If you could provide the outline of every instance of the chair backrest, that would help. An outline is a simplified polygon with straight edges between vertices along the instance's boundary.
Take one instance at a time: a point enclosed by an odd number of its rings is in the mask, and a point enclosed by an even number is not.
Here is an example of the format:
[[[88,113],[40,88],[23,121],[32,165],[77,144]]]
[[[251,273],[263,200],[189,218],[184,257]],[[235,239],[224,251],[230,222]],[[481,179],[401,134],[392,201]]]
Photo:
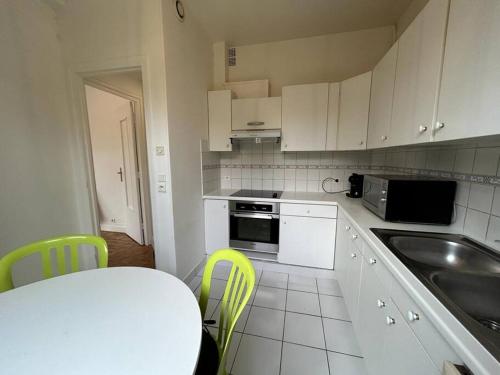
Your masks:
[[[95,247],[97,254],[99,268],[107,267],[108,259],[108,252],[107,245],[104,239],[100,237],[89,235],[69,235],[35,242],[16,249],[10,252],[0,259],[0,293],[14,288],[12,280],[12,268],[13,264],[22,259],[35,253],[40,253],[41,257],[42,275],[44,279],[50,278],[57,275],[62,275],[67,273],[66,247],[69,249],[70,259],[70,272],[74,272],[79,271],[79,264],[78,249],[80,245],[90,245]],[[54,248],[56,254],[57,274],[53,271],[52,252]]]
[[[210,292],[210,288],[213,270],[217,262],[222,261],[231,262],[232,264],[229,276],[223,297],[220,303],[220,311],[218,335],[216,340],[219,351],[219,369],[218,374],[225,374],[225,366],[227,354],[231,341],[233,331],[238,319],[251,296],[255,283],[255,270],[250,260],[241,252],[231,249],[221,249],[213,253],[208,260],[203,274],[199,304],[202,316],[204,317]]]

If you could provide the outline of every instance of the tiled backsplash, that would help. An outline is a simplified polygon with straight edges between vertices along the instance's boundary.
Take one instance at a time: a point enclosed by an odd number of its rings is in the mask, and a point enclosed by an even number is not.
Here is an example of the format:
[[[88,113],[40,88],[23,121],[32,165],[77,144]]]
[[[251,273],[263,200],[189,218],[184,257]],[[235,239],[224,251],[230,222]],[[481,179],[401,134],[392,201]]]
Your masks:
[[[200,146],[201,155],[202,175],[202,190],[203,194],[209,193],[219,189],[220,187],[220,152],[213,152],[209,151],[208,145],[208,141],[202,139]]]
[[[460,232],[500,250],[500,217],[500,146],[462,145],[453,145],[440,147],[409,147],[392,150],[377,150],[372,152],[371,165],[392,173],[416,174],[444,178],[451,178],[458,181],[458,187],[456,199],[456,220],[453,226]]]

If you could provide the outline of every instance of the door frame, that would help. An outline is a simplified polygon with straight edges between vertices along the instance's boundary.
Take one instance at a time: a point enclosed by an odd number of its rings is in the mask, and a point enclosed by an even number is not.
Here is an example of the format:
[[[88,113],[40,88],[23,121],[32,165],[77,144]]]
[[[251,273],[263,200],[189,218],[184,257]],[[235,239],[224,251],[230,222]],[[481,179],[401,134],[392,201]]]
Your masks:
[[[139,187],[140,217],[142,226],[144,243],[146,245],[151,244],[152,234],[150,197],[149,186],[149,176],[147,168],[147,154],[146,131],[145,127],[143,98],[125,92],[98,80],[99,73],[83,79],[83,84],[120,97],[133,103],[134,129],[134,157],[136,158],[138,166]],[[140,69],[133,69],[113,73],[125,73],[128,71],[136,71]],[[99,226],[100,233],[100,219],[98,215],[96,219]],[[92,144],[90,151],[92,155]],[[94,186],[95,184],[95,174],[94,176]],[[90,125],[87,120],[88,127]]]
[[[68,70],[68,81],[74,125],[72,129],[73,133],[72,157],[83,169],[74,168],[74,177],[76,185],[81,189],[76,196],[75,202],[79,215],[79,223],[82,231],[100,235],[98,203],[92,155],[89,121],[85,93],[85,85],[87,80],[94,76],[105,73],[117,73],[138,70],[142,73],[143,100],[141,106],[143,113],[143,124],[145,132],[145,140],[149,146],[140,151],[145,153],[147,160],[142,161],[144,175],[142,180],[147,188],[143,190],[149,194],[143,201],[146,207],[143,217],[147,227],[144,231],[145,244],[151,244],[154,248],[155,240],[153,228],[154,224],[152,219],[154,202],[154,197],[150,189],[153,170],[151,156],[151,122],[154,117],[151,106],[151,86],[150,71],[147,58],[140,56],[105,61],[86,63],[71,66]]]

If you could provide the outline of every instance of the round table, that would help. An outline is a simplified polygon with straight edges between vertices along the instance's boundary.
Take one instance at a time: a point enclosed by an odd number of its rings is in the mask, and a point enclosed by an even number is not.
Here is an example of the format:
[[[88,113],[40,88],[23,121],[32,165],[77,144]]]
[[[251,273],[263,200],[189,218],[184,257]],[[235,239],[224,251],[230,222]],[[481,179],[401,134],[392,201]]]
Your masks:
[[[0,294],[0,373],[4,375],[11,374],[65,374],[115,374],[119,375],[132,374],[173,374],[178,375],[193,374],[197,362],[201,340],[202,323],[198,304],[192,292],[183,282],[169,274],[151,269],[131,267],[121,267],[84,271],[57,277],[28,285]]]

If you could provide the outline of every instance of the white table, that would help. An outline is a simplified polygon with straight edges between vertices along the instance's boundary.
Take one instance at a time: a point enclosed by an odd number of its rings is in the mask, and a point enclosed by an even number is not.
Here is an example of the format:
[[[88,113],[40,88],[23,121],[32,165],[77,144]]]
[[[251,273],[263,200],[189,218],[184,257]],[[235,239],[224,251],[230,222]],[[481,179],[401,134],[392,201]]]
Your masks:
[[[43,374],[60,375],[127,374],[148,374],[177,375],[192,374],[196,366],[201,340],[202,323],[197,301],[187,286],[178,279],[166,273],[144,268],[125,267],[92,270],[61,276],[25,286],[0,294],[0,371],[1,375]]]

